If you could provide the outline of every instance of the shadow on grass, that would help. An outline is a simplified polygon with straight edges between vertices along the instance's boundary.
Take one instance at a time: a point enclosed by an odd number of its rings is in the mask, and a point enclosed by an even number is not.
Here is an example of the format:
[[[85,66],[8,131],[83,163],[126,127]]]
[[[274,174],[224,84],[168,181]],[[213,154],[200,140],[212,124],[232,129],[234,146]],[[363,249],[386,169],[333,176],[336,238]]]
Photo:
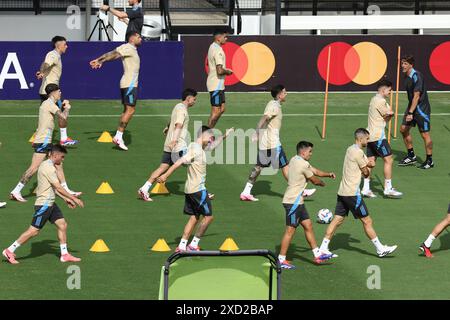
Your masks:
[[[283,197],[283,194],[276,192],[275,192],[271,190],[271,186],[272,182],[268,181],[257,181],[254,186],[253,189],[253,194],[260,195],[267,195],[272,196]]]
[[[171,194],[184,196],[184,186],[185,182],[183,181],[167,181],[166,184],[167,189],[169,190],[170,194],[151,194],[152,199],[154,197],[168,196]]]
[[[23,257],[17,258],[17,260],[25,260],[34,258],[42,256],[49,254],[53,255],[59,258],[60,256],[60,251],[59,242],[56,240],[44,240],[40,241],[36,241],[31,243],[31,251],[28,255]],[[72,252],[74,253],[79,252],[75,250],[71,250],[71,254]]]
[[[450,248],[450,232],[446,229],[441,237],[439,237],[440,241],[440,247],[433,252],[435,252],[449,250]]]
[[[396,150],[392,149],[393,159],[394,157],[394,161],[393,168],[394,166],[398,167],[397,163],[403,159],[407,154],[407,152],[405,151]],[[417,162],[418,163],[423,163],[424,161],[421,157],[416,154]],[[413,167],[416,165],[410,165]]]
[[[355,251],[362,254],[371,256],[378,257],[378,255],[374,253],[369,252],[363,249],[357,248],[352,246],[351,243],[361,243],[361,241],[352,237],[350,234],[346,233],[338,233],[340,234],[336,234],[330,243],[330,250],[332,251],[338,249],[342,249],[350,251]],[[388,257],[384,257],[384,259],[389,258],[394,258],[391,256],[386,256]]]

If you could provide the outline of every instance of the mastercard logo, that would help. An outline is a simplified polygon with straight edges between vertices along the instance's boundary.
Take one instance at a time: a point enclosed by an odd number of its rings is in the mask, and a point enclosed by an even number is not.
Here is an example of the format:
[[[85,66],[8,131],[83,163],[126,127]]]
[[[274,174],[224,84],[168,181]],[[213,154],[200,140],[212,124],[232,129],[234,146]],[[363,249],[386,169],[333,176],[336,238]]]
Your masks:
[[[353,82],[360,85],[370,85],[376,82],[383,77],[387,68],[387,58],[383,48],[372,42],[361,42],[354,45],[353,46],[345,42],[333,42],[322,49],[317,60],[317,68],[321,77],[326,80],[328,56],[329,47],[331,47],[330,63],[329,82],[334,85],[344,85]]]
[[[450,41],[442,43],[435,48],[432,52],[429,61],[429,67],[432,74],[436,80],[444,84],[450,85]]]
[[[233,74],[225,78],[225,85],[233,85],[239,82],[252,86],[260,85],[268,80],[273,74],[275,70],[276,62],[275,57],[270,48],[263,44],[258,42],[249,42],[240,46],[232,42],[228,42],[222,46],[225,53],[226,61],[226,68],[233,70]],[[205,70],[208,74],[209,69],[206,55],[205,62]]]

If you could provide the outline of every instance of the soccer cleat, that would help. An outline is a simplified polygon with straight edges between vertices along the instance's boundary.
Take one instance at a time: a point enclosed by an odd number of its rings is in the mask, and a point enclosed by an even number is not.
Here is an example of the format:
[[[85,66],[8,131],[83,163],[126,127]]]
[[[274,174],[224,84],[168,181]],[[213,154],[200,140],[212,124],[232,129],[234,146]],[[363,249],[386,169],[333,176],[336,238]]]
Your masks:
[[[417,160],[416,156],[413,157],[407,156],[401,160],[398,164],[398,166],[407,166],[415,164],[417,161]]]
[[[15,200],[19,202],[27,202],[27,200],[23,198],[20,192],[16,193],[10,193],[10,198],[11,200]]]
[[[6,207],[6,204],[8,203],[4,202],[0,202],[0,208],[2,208]]]
[[[187,246],[187,251],[190,252],[196,252],[200,251],[200,247],[199,246],[195,247],[194,247],[190,245]]]
[[[370,190],[362,190],[361,193],[363,197],[370,198],[374,198],[378,197],[373,193],[373,191],[369,189]]]
[[[419,246],[420,251],[424,254],[424,256],[428,258],[432,258],[433,256],[433,254],[431,252],[430,248],[429,248],[423,243]]]
[[[65,140],[60,140],[60,145],[65,146],[72,146],[79,143],[79,141],[77,140],[73,140],[73,139],[69,137]]]
[[[182,249],[179,247],[177,247],[175,251],[176,253],[180,253],[188,251],[186,249]]]
[[[241,201],[249,201],[253,202],[258,201],[260,200],[256,198],[252,195],[250,194],[245,194],[241,193],[240,198]]]
[[[9,263],[14,264],[19,264],[19,262],[15,259],[16,255],[8,249],[4,249],[6,250],[3,250],[2,255],[6,258]]]
[[[144,201],[149,202],[153,201],[149,195],[149,193],[141,189],[140,190],[139,188],[138,193],[139,198],[143,200]]]
[[[288,261],[286,260],[285,260],[282,262],[280,261],[281,268],[284,269],[290,270],[291,269],[296,269],[296,267]]]
[[[316,257],[314,258],[314,262],[317,264],[321,264],[327,261],[333,257],[333,254],[329,253],[331,254],[322,254],[318,257]]]
[[[377,251],[377,253],[380,258],[388,255],[392,253],[397,249],[397,245],[393,245],[395,246],[383,246],[383,250],[381,251]]]
[[[401,198],[403,194],[403,193],[398,191],[393,188],[389,189],[391,190],[384,190],[384,196],[388,198]]]
[[[77,262],[81,261],[81,259],[73,256],[71,254],[67,253],[68,254],[61,255],[60,260],[60,261],[64,263],[65,262]]]
[[[434,163],[431,161],[426,161],[419,166],[418,167],[418,168],[423,169],[429,169],[434,167]]]
[[[305,189],[303,192],[302,196],[305,198],[311,197],[316,191],[315,187],[314,189]]]
[[[125,145],[123,140],[121,139],[113,138],[113,143],[115,144],[121,149],[125,151],[129,150],[127,149],[129,148]]]
[[[329,258],[337,258],[338,256],[339,255],[335,254],[328,250],[320,250],[323,255],[328,255],[332,256]]]

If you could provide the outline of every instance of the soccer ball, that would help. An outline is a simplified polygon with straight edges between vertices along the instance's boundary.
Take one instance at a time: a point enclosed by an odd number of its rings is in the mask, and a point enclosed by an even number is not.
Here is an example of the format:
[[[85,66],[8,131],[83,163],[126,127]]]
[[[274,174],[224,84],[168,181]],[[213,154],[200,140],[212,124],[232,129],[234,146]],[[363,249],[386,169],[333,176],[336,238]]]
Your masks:
[[[320,209],[317,215],[317,222],[323,224],[328,224],[332,221],[333,217],[333,213],[328,209]]]

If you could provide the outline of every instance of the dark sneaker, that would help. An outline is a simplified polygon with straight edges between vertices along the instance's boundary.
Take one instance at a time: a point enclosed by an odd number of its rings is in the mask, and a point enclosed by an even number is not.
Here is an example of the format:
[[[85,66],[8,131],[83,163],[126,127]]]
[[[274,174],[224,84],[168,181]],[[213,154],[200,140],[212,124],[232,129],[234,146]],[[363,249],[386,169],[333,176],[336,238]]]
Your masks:
[[[416,156],[413,157],[407,156],[401,160],[398,164],[400,166],[407,166],[415,164],[417,161],[417,160]]]
[[[431,161],[425,161],[423,164],[418,167],[418,168],[423,169],[429,169],[434,167],[434,163]]]

